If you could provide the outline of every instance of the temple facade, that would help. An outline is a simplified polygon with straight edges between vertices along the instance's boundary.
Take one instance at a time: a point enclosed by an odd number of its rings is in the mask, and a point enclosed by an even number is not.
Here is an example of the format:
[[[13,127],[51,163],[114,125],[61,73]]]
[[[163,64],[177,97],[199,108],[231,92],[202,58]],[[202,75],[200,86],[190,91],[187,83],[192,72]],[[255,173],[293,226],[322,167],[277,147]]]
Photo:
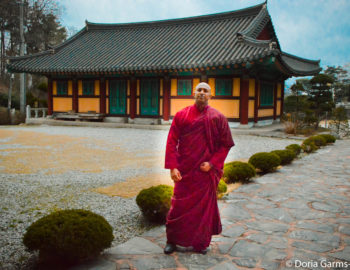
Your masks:
[[[168,123],[177,111],[193,103],[193,94],[195,86],[202,81],[206,82],[212,87],[212,98],[209,104],[223,113],[228,119],[231,126],[247,126],[268,124],[278,120],[283,111],[284,81],[293,76],[316,75],[321,69],[318,61],[307,60],[282,51],[276,35],[265,3],[259,5],[236,11],[186,18],[137,23],[105,24],[86,22],[86,26],[79,32],[61,44],[47,51],[32,55],[10,58],[7,67],[9,72],[21,72],[44,75],[48,77],[48,115],[67,113],[94,113],[103,115],[105,121],[137,123]]]

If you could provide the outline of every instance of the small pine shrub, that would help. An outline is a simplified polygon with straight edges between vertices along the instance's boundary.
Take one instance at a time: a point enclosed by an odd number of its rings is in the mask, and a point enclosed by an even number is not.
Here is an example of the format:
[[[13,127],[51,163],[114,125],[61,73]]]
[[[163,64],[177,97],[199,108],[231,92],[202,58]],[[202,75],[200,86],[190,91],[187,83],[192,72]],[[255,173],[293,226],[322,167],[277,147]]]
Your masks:
[[[314,141],[315,145],[321,147],[319,146],[323,146],[327,145],[327,141],[324,137],[319,135],[317,135],[309,137]]]
[[[113,240],[113,229],[109,223],[101,216],[90,211],[78,209],[73,209],[69,210],[63,210],[54,212],[36,221],[28,227],[23,239],[24,245],[31,251],[38,250],[40,258],[44,261],[49,260],[63,260],[66,262],[76,262],[95,257],[106,248],[110,247]]]
[[[290,145],[289,145],[285,148],[288,150],[290,150],[294,152],[296,156],[299,155],[302,149],[300,145],[296,144],[292,144]]]
[[[336,137],[332,136],[334,135],[328,134],[320,134],[319,136],[323,137],[326,141],[328,143],[334,143],[336,141]]]
[[[219,182],[217,189],[217,194],[219,195],[227,192],[227,184],[221,179]]]
[[[305,140],[304,141],[301,146],[304,152],[309,153],[315,152],[315,151],[319,149],[319,147],[315,145],[315,143],[314,142],[309,140],[310,141]]]
[[[286,149],[287,150],[277,150],[270,152],[276,154],[280,157],[281,162],[281,166],[282,165],[290,164],[296,156],[294,151]]]
[[[278,155],[271,153],[265,152],[261,152],[255,154],[250,157],[249,162],[251,164],[256,168],[260,170],[262,173],[266,173],[270,172],[274,170],[280,165],[281,161]]]
[[[136,202],[144,216],[149,220],[154,222],[165,223],[167,214],[170,208],[171,204],[171,198],[173,194],[173,187],[165,185],[160,185],[156,186],[153,186],[147,189],[144,189],[140,191],[136,198]]]
[[[256,171],[254,167],[249,163],[237,161],[233,162],[232,162],[225,164],[224,169],[224,178],[227,183],[242,182],[247,182],[256,175]]]

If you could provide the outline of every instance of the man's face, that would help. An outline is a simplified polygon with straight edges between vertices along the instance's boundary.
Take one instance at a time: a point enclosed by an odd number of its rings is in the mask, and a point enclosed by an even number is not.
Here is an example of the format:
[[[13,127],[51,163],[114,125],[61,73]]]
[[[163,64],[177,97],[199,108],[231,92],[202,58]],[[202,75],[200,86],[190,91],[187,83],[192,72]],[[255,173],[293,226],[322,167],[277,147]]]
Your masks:
[[[211,95],[211,91],[205,88],[197,88],[194,93],[195,101],[198,104],[207,104],[209,99],[210,99]]]

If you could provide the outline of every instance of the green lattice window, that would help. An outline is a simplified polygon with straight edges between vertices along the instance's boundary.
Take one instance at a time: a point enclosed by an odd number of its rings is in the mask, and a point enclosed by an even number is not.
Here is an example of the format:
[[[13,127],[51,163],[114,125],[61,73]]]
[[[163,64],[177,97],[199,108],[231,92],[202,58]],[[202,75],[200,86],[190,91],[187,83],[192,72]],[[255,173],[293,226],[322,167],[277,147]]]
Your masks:
[[[94,95],[94,81],[90,81],[91,80],[87,81],[83,81],[83,95]]]
[[[57,95],[67,95],[68,93],[68,82],[66,81],[57,81],[56,85],[57,87]]]
[[[215,82],[215,95],[218,96],[231,96],[232,94],[232,79],[216,79]]]
[[[179,79],[178,82],[178,92],[177,90],[178,95],[188,96],[192,95],[192,80],[190,79]]]
[[[263,83],[261,84],[260,95],[260,106],[273,106],[273,95],[274,89],[273,84]]]

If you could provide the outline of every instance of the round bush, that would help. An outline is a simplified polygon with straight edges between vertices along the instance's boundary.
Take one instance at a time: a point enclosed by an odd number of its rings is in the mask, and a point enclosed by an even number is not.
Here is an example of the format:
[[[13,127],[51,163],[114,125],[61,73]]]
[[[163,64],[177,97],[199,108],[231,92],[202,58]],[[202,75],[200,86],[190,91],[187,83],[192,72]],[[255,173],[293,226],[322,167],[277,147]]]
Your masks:
[[[31,251],[39,250],[39,257],[43,260],[63,260],[66,262],[75,262],[90,258],[96,257],[102,251],[106,248],[110,247],[113,240],[113,229],[109,223],[101,216],[90,211],[78,209],[72,209],[70,210],[63,210],[54,212],[36,221],[28,227],[23,239],[24,245]]]
[[[334,143],[336,141],[336,137],[332,136],[334,135],[328,134],[320,134],[319,136],[323,137],[326,141],[328,143]]]
[[[316,144],[312,141],[304,141],[301,146],[304,152],[309,153],[315,152],[315,151],[320,148],[319,147],[315,145]]]
[[[318,148],[322,146],[325,146],[327,143],[326,139],[321,136],[317,135],[316,136],[312,136],[308,138],[305,140],[303,141],[305,142],[309,142],[309,141],[314,143]]]
[[[173,194],[173,187],[165,185],[159,185],[157,186],[153,186],[147,189],[142,189],[136,198],[136,202],[145,217],[150,221],[164,223],[166,219],[166,216],[170,208],[171,204],[171,198]]]
[[[249,162],[251,164],[256,168],[260,170],[262,173],[266,173],[270,172],[274,170],[280,165],[281,161],[278,155],[271,153],[265,152],[261,152],[255,154],[250,157]]]
[[[245,162],[235,161],[236,162],[232,162],[225,164],[224,169],[224,177],[227,183],[232,183],[241,181],[242,182],[247,182],[253,177],[256,175],[256,171],[254,167],[250,164]]]
[[[276,154],[280,157],[281,162],[281,166],[282,165],[290,164],[296,156],[294,152],[294,151],[285,149],[287,150],[277,150],[270,152]]]
[[[318,146],[323,146],[327,145],[327,141],[323,136],[317,135],[316,136],[312,136],[313,139],[315,144]]]
[[[217,189],[217,194],[219,195],[224,193],[227,192],[227,184],[221,179],[219,182]]]
[[[292,150],[295,154],[296,156],[299,155],[302,149],[300,145],[296,144],[292,144],[290,145],[289,145],[285,148],[288,150]]]

